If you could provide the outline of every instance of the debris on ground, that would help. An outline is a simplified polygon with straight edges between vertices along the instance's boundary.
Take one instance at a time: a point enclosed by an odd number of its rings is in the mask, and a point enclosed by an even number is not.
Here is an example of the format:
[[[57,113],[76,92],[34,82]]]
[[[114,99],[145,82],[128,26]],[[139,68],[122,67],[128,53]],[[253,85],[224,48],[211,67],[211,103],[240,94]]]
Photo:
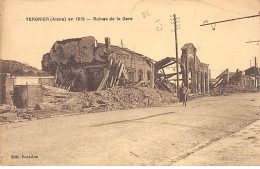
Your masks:
[[[227,69],[221,73],[215,80],[215,82],[211,83],[210,88],[211,88],[210,93],[210,95],[214,96],[223,95],[227,95],[235,93],[244,93],[257,92],[257,88],[255,87],[255,83],[254,79],[250,76],[244,74],[243,71],[239,71],[237,68],[236,72],[229,72],[229,70]]]
[[[3,122],[13,122],[17,120],[18,118],[17,119],[17,114],[15,113],[2,113],[4,114],[0,114],[0,121]]]
[[[211,90],[210,91],[210,95],[215,96],[226,95],[238,93],[246,93],[257,92],[257,88],[253,86],[249,86],[237,85],[228,84],[230,85],[221,86],[214,88]]]
[[[99,91],[93,92],[86,92],[82,102],[89,105],[89,106],[102,105],[105,109],[106,110],[110,111],[111,110],[119,110],[130,109],[141,108],[159,106],[166,104],[174,103],[177,102],[177,96],[172,93],[155,89],[148,87],[134,86],[130,86],[132,87],[117,87],[106,90]]]
[[[138,84],[131,84],[124,86],[118,86],[116,87],[98,91],[74,92],[70,92],[64,89],[43,85],[43,102],[36,104],[34,108],[15,109],[10,106],[6,106],[2,110],[0,106],[0,112],[3,114],[8,114],[12,113],[16,115],[18,119],[28,119],[26,120],[38,119],[57,116],[63,115],[67,115],[99,112],[130,109],[152,107],[157,106],[161,106],[177,102],[177,94],[169,92],[151,88],[146,81]],[[0,120],[5,122],[9,120],[5,116],[4,120]]]
[[[0,106],[0,122],[12,122],[16,120],[17,120],[17,114],[15,112],[15,108],[16,107],[12,106],[6,104],[4,104]]]

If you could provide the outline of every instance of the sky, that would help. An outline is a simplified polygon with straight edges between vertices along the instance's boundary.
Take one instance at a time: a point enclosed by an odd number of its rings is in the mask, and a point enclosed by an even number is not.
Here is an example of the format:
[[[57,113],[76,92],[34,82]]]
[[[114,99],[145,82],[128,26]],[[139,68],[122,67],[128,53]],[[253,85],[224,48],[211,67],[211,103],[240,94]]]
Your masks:
[[[260,63],[260,46],[255,43],[244,43],[251,40],[260,40],[260,17],[251,18],[216,24],[215,30],[210,26],[199,26],[206,20],[212,22],[241,17],[255,15],[260,11],[260,0],[147,0],[44,0],[2,0],[0,10],[1,14],[0,55],[1,59],[16,60],[41,69],[41,61],[43,54],[50,52],[51,47],[56,41],[66,39],[90,36],[94,36],[99,42],[104,43],[104,37],[110,37],[112,45],[120,45],[122,39],[124,46],[138,53],[140,53],[157,61],[166,57],[175,57],[175,38],[173,30],[173,26],[170,22],[171,15],[176,14],[179,19],[179,29],[177,29],[178,47],[179,58],[181,55],[181,47],[186,43],[193,43],[197,50],[197,55],[201,62],[209,64],[213,78],[223,71],[227,68],[232,71],[240,70],[244,70],[250,67],[250,61],[254,64],[254,56]],[[44,17],[67,18],[84,17],[92,20],[85,21],[72,21],[60,22],[26,21],[26,17]],[[92,21],[93,17],[103,17],[107,18],[114,17],[124,17],[133,18],[133,21]]]

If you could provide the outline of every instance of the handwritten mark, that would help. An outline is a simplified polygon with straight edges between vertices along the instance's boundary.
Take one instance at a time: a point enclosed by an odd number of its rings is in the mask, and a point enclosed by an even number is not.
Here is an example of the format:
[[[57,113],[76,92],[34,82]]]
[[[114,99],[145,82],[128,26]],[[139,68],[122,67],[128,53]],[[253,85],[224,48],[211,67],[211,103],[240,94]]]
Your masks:
[[[164,28],[163,27],[160,21],[162,19],[159,19],[154,22],[159,24],[160,25],[156,27],[157,32],[158,31],[160,31]]]
[[[163,27],[162,22],[161,24],[161,19],[159,19],[154,22],[157,24],[156,29],[158,31],[162,31]],[[144,12],[142,12],[142,17],[144,18],[146,18],[152,15],[147,11]]]
[[[149,16],[151,16],[149,12],[147,10],[146,12],[142,12],[142,17],[145,18]]]

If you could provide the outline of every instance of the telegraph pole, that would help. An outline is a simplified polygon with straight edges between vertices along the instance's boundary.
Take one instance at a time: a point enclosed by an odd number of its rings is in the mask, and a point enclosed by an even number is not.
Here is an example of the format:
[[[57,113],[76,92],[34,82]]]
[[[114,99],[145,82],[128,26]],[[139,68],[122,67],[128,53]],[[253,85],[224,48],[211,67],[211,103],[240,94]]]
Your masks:
[[[123,49],[124,46],[122,38],[121,41],[121,46]]]
[[[256,63],[256,56],[255,59],[255,67],[254,71],[255,81],[255,88],[257,86],[257,82],[256,75],[257,71],[255,70],[257,70]]]
[[[176,64],[177,78],[177,87],[176,91],[178,96],[179,96],[179,64],[178,53],[178,49],[177,34],[177,25],[176,18],[176,14],[174,14],[174,19],[173,17],[174,21],[174,24],[175,38],[176,55]]]

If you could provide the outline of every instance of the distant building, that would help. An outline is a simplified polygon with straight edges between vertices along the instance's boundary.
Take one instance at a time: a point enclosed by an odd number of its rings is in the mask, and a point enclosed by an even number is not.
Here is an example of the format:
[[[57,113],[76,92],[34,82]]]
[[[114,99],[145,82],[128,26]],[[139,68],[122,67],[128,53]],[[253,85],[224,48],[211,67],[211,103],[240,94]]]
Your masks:
[[[232,85],[236,85],[248,87],[254,87],[255,83],[254,76],[248,75],[248,71],[246,74],[245,71],[239,71],[237,68],[236,72],[230,72],[229,69],[226,69],[215,78],[217,79],[212,80],[210,86],[212,89],[220,86]]]
[[[259,86],[260,84],[260,68],[256,67],[257,68],[253,67],[251,67],[245,70],[245,75],[249,76],[253,79],[251,80],[254,80],[254,85]],[[256,83],[255,80],[255,75],[256,77]]]

